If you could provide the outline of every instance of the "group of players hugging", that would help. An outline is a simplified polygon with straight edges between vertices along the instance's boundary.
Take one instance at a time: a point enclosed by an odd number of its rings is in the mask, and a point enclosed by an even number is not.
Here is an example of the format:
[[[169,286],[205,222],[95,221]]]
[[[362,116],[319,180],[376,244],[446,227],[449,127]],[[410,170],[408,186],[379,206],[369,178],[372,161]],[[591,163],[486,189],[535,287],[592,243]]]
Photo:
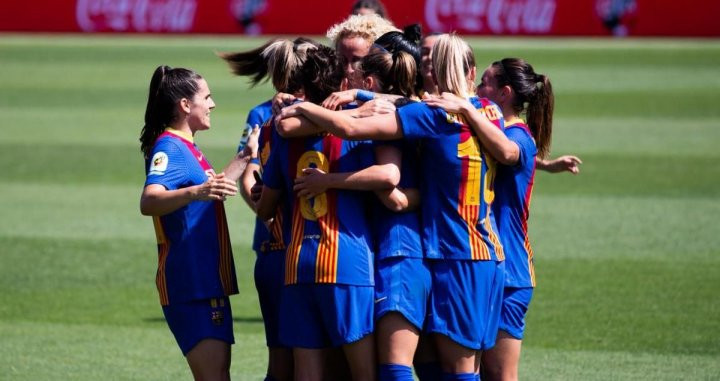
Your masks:
[[[456,34],[421,35],[418,25],[399,30],[381,16],[356,14],[328,30],[332,48],[307,38],[272,40],[254,50],[220,54],[235,74],[249,77],[254,85],[268,78],[278,95],[252,109],[247,120],[248,132],[236,155],[220,174],[215,172],[193,140],[196,132],[210,128],[209,115],[215,105],[205,79],[191,70],[161,66],[153,74],[141,140],[147,178],[141,200],[142,213],[153,216],[159,251],[157,282],[165,317],[196,379],[229,379],[230,346],[234,341],[229,295],[238,291],[223,201],[239,192],[257,216],[253,245],[256,252],[255,278],[269,352],[266,380],[413,380],[413,371],[420,380],[514,380],[517,372],[527,312],[535,284],[533,254],[528,237],[529,206],[536,168],[552,172],[578,172],[579,159],[571,155],[548,160],[554,102],[550,80],[521,58],[503,58],[477,68],[473,49]]]

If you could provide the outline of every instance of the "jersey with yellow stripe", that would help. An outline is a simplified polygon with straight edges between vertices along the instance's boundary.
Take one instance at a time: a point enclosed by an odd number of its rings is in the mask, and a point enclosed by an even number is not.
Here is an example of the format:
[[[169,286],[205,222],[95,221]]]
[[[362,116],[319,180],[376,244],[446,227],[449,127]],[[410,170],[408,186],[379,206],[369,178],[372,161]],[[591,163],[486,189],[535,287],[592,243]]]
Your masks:
[[[433,108],[421,101],[396,110],[406,139],[421,139],[423,150],[421,165],[422,235],[426,258],[462,260],[491,260],[500,261],[504,259],[502,246],[499,241],[495,219],[491,205],[495,197],[494,186],[496,163],[485,151],[468,125],[461,116],[448,113],[440,108]],[[500,129],[504,129],[504,119],[498,106],[486,99],[473,97],[469,100]]]
[[[162,305],[193,300],[213,298],[236,294],[238,290],[231,246],[223,203],[218,201],[193,201],[169,214],[153,218],[158,246],[158,268],[156,276],[156,282]],[[169,190],[174,190],[204,183],[214,171],[207,160],[190,139],[169,131],[160,136],[153,147],[151,159],[146,162],[146,180],[145,185],[158,184]]]
[[[496,198],[492,206],[495,213],[497,224],[506,259],[506,287],[535,287],[535,277],[533,251],[530,245],[527,230],[530,202],[534,182],[535,168],[535,161],[537,150],[530,131],[523,121],[515,120],[505,131],[506,136],[518,145],[520,154],[518,164],[511,166],[499,165],[495,183],[496,193]]]
[[[287,232],[283,228],[286,221],[289,221],[289,212],[284,199],[277,209],[276,215],[267,227],[263,221],[256,218],[252,249],[258,253],[266,253],[272,251],[285,250],[287,241]],[[247,124],[252,126],[257,125],[261,126],[259,141],[259,156],[256,162],[260,167],[261,174],[266,164],[275,141],[281,139],[277,132],[271,118],[271,100],[253,108],[249,114]]]
[[[330,189],[310,199],[297,197],[293,191],[294,179],[301,175],[303,169],[313,167],[328,172],[353,172],[373,165],[374,157],[371,143],[345,141],[330,135],[280,141],[284,143],[274,145],[263,175],[265,185],[274,189],[281,189],[292,198],[291,234],[286,254],[285,284],[311,283],[342,284],[364,286],[374,285],[373,260],[367,202],[370,195],[366,192]]]

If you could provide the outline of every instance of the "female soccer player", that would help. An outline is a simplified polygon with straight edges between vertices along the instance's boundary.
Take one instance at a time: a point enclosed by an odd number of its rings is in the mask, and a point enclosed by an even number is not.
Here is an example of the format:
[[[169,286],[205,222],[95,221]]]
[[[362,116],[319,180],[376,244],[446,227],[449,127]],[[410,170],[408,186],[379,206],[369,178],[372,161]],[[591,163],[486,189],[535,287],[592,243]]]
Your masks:
[[[276,141],[263,175],[264,186],[257,208],[257,215],[264,221],[272,217],[278,200],[284,196],[293,201],[291,238],[286,254],[285,281],[280,308],[280,340],[293,349],[295,364],[295,380],[321,380],[327,367],[325,357],[328,348],[342,346],[354,380],[375,380],[375,368],[367,366],[375,361],[373,333],[373,267],[369,224],[365,214],[365,196],[362,192],[330,190],[311,198],[297,197],[293,190],[293,182],[305,168],[314,167],[327,171],[340,172],[355,171],[373,164],[371,144],[367,142],[347,142],[325,133],[305,138]],[[305,99],[310,102],[320,102],[339,87],[343,77],[343,71],[336,53],[330,48],[322,46],[310,52],[301,69]]]
[[[492,206],[495,214],[506,259],[506,278],[497,345],[483,354],[482,361],[483,374],[491,380],[517,380],[517,371],[525,325],[525,316],[532,296],[535,283],[533,256],[527,233],[527,224],[531,194],[534,180],[536,156],[545,157],[549,150],[551,140],[554,99],[551,82],[547,76],[536,73],[531,65],[522,59],[508,58],[491,64],[485,71],[477,91],[478,96],[486,97],[501,106],[506,122],[504,133],[477,122],[484,118],[465,100],[450,94],[445,94],[440,98],[427,99],[428,104],[445,108],[449,112],[459,113],[469,120],[482,143],[499,163],[495,185],[496,198]],[[561,169],[576,173],[577,162],[561,158],[550,163],[550,168]],[[520,117],[524,112],[527,118],[527,124]]]
[[[277,214],[269,228],[260,219],[256,219],[253,241],[253,249],[256,253],[254,277],[263,319],[268,350],[268,360],[267,381],[281,381],[292,380],[293,369],[291,349],[281,344],[279,337],[279,307],[284,280],[284,266],[286,245],[289,241],[289,200],[281,200],[281,213]],[[319,45],[310,39],[298,38],[292,41],[284,39],[273,40],[258,48],[246,52],[224,53],[220,55],[230,66],[234,74],[242,76],[251,76],[253,86],[269,77],[276,91],[290,94],[302,99],[302,86],[300,70],[307,56],[308,51],[316,49]],[[270,154],[273,143],[277,138],[276,130],[266,123],[272,115],[272,101],[267,101],[253,108],[247,117],[246,130],[256,125],[263,126],[260,137],[259,161],[255,161],[249,164],[242,175],[240,192],[250,207],[255,208],[255,202],[250,199],[253,187],[256,182],[256,172],[261,174]],[[238,175],[226,171],[226,175],[231,178]]]
[[[388,32],[394,31],[398,31],[391,22],[383,18],[376,14],[367,14],[363,15],[352,15],[342,22],[329,28],[326,35],[328,39],[332,41],[336,50],[342,61],[345,71],[345,78],[342,83],[340,90],[344,90],[358,88],[362,87],[361,83],[362,78],[357,74],[357,67],[362,57],[368,54],[372,45],[378,37]]]
[[[432,108],[421,102],[402,107],[394,114],[357,119],[310,104],[303,103],[284,109],[281,118],[300,115],[337,136],[352,139],[421,139],[424,149],[421,165],[423,176],[421,187],[422,210],[430,215],[423,215],[423,245],[427,257],[434,259],[432,266],[432,289],[428,330],[435,335],[445,380],[473,380],[478,377],[476,360],[479,351],[493,347],[495,340],[504,278],[503,253],[496,232],[495,220],[490,205],[493,199],[494,163],[480,146],[467,125],[442,109]],[[463,96],[467,96],[475,78],[474,56],[469,46],[456,35],[441,35],[435,45],[433,52],[433,65],[440,90]],[[488,100],[472,98],[473,103],[488,115],[490,126],[502,127],[503,119],[499,109]]]
[[[329,188],[374,190],[384,205],[375,209],[375,237],[376,243],[375,300],[376,337],[379,365],[379,380],[412,380],[413,357],[424,322],[431,284],[431,279],[428,265],[424,262],[420,234],[420,215],[416,212],[406,212],[416,208],[419,202],[417,169],[418,149],[416,142],[406,141],[391,142],[376,142],[375,149],[377,164],[357,172],[349,173],[326,173],[315,168],[304,169],[304,176],[296,179],[295,187],[300,197],[311,196],[324,192]],[[417,63],[415,57],[401,49],[393,54],[382,50],[369,54],[362,59],[359,69],[362,73],[364,90],[417,98],[415,92]],[[415,49],[419,60],[419,48],[415,44]],[[387,177],[393,178],[388,185]]]
[[[237,285],[223,202],[226,197],[238,193],[235,184],[221,173],[216,174],[204,155],[193,142],[195,132],[210,129],[210,112],[216,107],[206,81],[198,74],[188,69],[160,66],[155,70],[150,85],[144,125],[140,138],[142,151],[146,161],[146,180],[140,203],[141,213],[153,217],[158,244],[159,262],[156,281],[165,318],[196,380],[229,380],[230,346],[234,342],[231,310],[228,295],[237,294]],[[256,155],[257,142],[250,142],[246,150],[237,155],[232,165],[243,167]]]

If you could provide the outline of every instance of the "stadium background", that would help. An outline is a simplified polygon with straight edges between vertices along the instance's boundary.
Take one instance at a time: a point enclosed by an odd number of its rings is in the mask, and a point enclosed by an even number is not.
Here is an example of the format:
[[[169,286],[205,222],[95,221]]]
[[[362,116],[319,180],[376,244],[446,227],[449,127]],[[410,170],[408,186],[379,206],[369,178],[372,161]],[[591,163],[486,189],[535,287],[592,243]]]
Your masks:
[[[530,37],[469,37],[481,66],[504,56],[523,56],[552,78],[557,97],[553,155],[576,153],[584,160],[580,176],[539,174],[531,210],[530,231],[536,253],[538,288],[530,313],[521,369],[522,378],[535,380],[678,379],[720,379],[720,228],[720,166],[717,145],[720,140],[720,30],[711,20],[718,12],[718,3],[636,0],[634,9],[620,17],[627,33],[645,38],[599,38],[613,33],[602,25],[603,1],[527,0],[445,1],[435,9],[443,28],[462,30],[466,34],[494,34],[486,16],[507,9],[524,9],[530,17],[551,4],[553,19],[526,23],[506,17],[499,34],[534,35]],[[272,95],[267,84],[248,90],[244,79],[232,77],[213,52],[257,47],[269,37],[245,37],[241,33],[319,34],[347,13],[351,2],[323,2],[148,0],[123,1],[61,0],[5,3],[0,18],[0,166],[0,380],[187,379],[192,378],[164,322],[154,286],[156,259],[151,219],[139,216],[138,201],[144,177],[137,139],[141,127],[149,76],[158,64],[193,67],[207,78],[217,103],[211,131],[199,135],[197,141],[217,168],[223,165],[233,151],[248,109]],[[264,337],[252,279],[253,253],[249,248],[253,218],[238,197],[227,204],[241,293],[233,298],[236,338],[231,375],[238,380],[261,380],[265,367]],[[420,19],[431,30],[426,11],[432,2],[387,2],[390,15],[399,26]],[[113,32],[179,32],[162,25],[190,25],[181,35],[117,34]],[[237,9],[247,9],[254,17],[238,25]],[[191,21],[179,19],[183,6],[195,7]],[[52,34],[87,30],[80,25],[91,25],[93,34]],[[203,24],[233,27],[226,30],[197,29]],[[591,38],[533,36],[545,34],[595,36]],[[550,25],[549,32],[532,31],[540,25]],[[202,14],[215,22],[201,24]],[[189,35],[198,32],[231,35]]]

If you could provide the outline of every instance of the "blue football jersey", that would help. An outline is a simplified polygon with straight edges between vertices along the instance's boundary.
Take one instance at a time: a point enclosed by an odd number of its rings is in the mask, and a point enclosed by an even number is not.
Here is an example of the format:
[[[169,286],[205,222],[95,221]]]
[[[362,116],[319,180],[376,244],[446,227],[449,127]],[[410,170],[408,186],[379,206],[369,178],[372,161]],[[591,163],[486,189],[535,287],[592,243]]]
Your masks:
[[[397,213],[390,210],[380,203],[377,203],[374,223],[376,243],[376,261],[391,257],[423,258],[423,252],[420,231],[421,227],[420,212],[414,211]],[[409,188],[419,188],[418,167],[419,160],[418,141],[398,140],[396,141],[383,141],[375,142],[375,146],[390,145],[400,150],[402,154],[400,183],[399,187],[404,189]]]
[[[529,242],[527,231],[527,223],[529,216],[530,201],[534,182],[535,168],[535,160],[537,153],[537,149],[528,127],[522,122],[517,122],[506,128],[505,133],[507,137],[518,145],[520,154],[518,163],[513,166],[499,165],[495,182],[496,198],[492,205],[496,218],[499,234],[504,250],[506,261],[506,285],[510,287],[535,287],[535,278],[533,252]]]
[[[409,139],[420,139],[423,147],[421,166],[422,229],[423,245],[427,258],[466,260],[503,260],[503,251],[497,233],[494,215],[490,206],[494,199],[494,182],[496,163],[484,150],[468,125],[461,116],[447,113],[443,109],[430,107],[422,101],[397,110],[404,136]],[[489,100],[474,97],[469,100],[500,129],[505,128],[501,110]]]
[[[308,283],[332,283],[365,286],[374,285],[372,242],[367,212],[367,192],[331,189],[311,199],[296,197],[293,189],[294,179],[299,176],[304,168],[315,167],[327,172],[352,172],[368,167],[374,163],[372,144],[368,142],[355,142],[345,141],[330,135],[284,140],[274,147],[263,175],[265,185],[274,189],[282,189],[292,202],[292,219],[290,239],[286,253],[285,284]]]
[[[199,299],[213,298],[237,293],[237,284],[231,246],[223,203],[218,201],[193,201],[169,214],[153,218],[158,246],[159,261],[156,282],[162,305]],[[174,190],[204,183],[214,171],[205,157],[188,137],[169,129],[158,138],[153,148],[151,157],[146,164],[146,180],[145,185],[158,184],[169,190]]]

